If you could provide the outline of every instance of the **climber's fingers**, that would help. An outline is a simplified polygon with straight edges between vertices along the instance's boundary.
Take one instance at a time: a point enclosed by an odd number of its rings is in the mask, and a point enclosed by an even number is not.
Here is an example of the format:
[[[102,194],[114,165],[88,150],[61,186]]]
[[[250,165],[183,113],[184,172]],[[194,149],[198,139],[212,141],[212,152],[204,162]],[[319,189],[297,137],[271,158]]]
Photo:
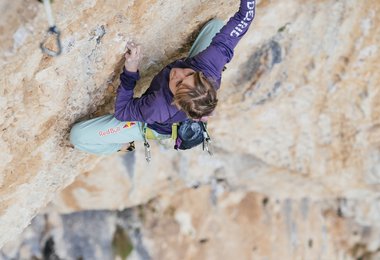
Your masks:
[[[136,44],[132,41],[128,41],[126,44],[126,48],[129,49],[130,49],[134,48]]]
[[[130,41],[128,43],[127,41],[126,48],[128,53],[132,53],[133,51],[137,51],[136,50],[139,45],[134,43],[135,42]]]
[[[129,61],[138,61],[142,58],[141,57],[140,53],[138,49],[134,50],[131,50],[131,54],[127,53],[125,55],[126,60]]]
[[[128,42],[126,48],[127,46],[127,51],[125,55],[126,60],[125,62],[125,66],[128,71],[137,71],[139,66],[139,64],[141,57],[141,46],[136,44],[132,42]]]
[[[126,59],[137,60],[141,58],[141,46],[136,44],[132,42],[128,42],[126,48],[127,46],[127,53],[126,51],[125,57]]]
[[[137,45],[136,52],[136,53],[140,58],[141,52],[141,46],[139,45]]]
[[[136,45],[135,47],[131,49],[131,57],[135,58],[139,58],[141,51],[141,47],[140,45]]]

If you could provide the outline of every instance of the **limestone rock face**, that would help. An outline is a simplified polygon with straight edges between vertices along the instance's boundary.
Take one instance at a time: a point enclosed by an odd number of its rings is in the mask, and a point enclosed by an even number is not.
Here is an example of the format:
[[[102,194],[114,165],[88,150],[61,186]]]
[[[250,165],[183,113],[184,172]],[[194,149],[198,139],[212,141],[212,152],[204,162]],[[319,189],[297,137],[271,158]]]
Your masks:
[[[63,54],[59,57],[53,58],[43,55],[38,47],[48,26],[43,6],[35,0],[23,1],[1,2],[0,9],[3,13],[0,23],[1,33],[1,100],[0,105],[4,115],[0,118],[2,158],[0,165],[0,184],[1,190],[0,219],[2,234],[0,240],[0,245],[10,238],[9,234],[19,233],[37,212],[50,201],[54,194],[72,181],[79,173],[90,170],[100,159],[73,150],[68,145],[68,133],[71,126],[75,121],[94,112],[105,113],[111,112],[114,93],[118,85],[118,76],[123,64],[122,60],[126,42],[131,39],[143,45],[146,56],[141,69],[147,76],[173,58],[184,54],[191,35],[200,25],[215,15],[225,16],[236,8],[237,4],[232,4],[227,1],[210,3],[195,1],[65,1],[54,3],[53,8],[58,27],[62,33]]]
[[[120,259],[121,255],[128,255],[128,259],[235,259],[378,259],[380,255],[378,250],[380,246],[379,227],[361,226],[353,219],[343,216],[339,200],[326,200],[312,201],[306,198],[300,200],[272,198],[252,192],[232,191],[216,192],[213,188],[204,186],[196,189],[183,189],[178,192],[157,197],[144,205],[120,211],[94,210],[76,212],[69,214],[60,215],[51,210],[46,214],[37,216],[16,242],[8,244],[0,251],[4,259]]]
[[[380,18],[376,15],[380,10],[379,1],[308,1],[292,0],[284,2],[262,0],[258,2],[256,19],[250,30],[238,46],[233,61],[227,66],[219,94],[220,104],[208,127],[214,140],[215,154],[212,158],[197,149],[180,153],[158,144],[153,144],[153,162],[149,165],[145,164],[141,144],[134,155],[124,156],[127,172],[119,155],[105,158],[90,156],[70,148],[67,137],[71,125],[80,119],[112,112],[113,100],[123,62],[122,58],[126,41],[132,39],[141,44],[146,55],[141,64],[142,79],[139,84],[137,94],[142,92],[161,67],[174,59],[185,56],[197,31],[209,19],[216,16],[226,19],[237,10],[238,1],[155,0],[149,1],[107,1],[95,0],[54,2],[53,7],[58,27],[62,32],[63,54],[56,58],[47,57],[40,52],[38,45],[47,26],[43,5],[33,0],[0,3],[3,15],[0,21],[0,48],[1,52],[0,105],[3,115],[0,119],[2,159],[0,163],[0,247],[23,230],[32,218],[51,200],[60,211],[67,212],[83,209],[120,209],[144,203],[157,196],[169,196],[186,187],[208,184],[215,188],[246,193],[254,191],[272,198],[301,200],[307,198],[313,201],[327,201],[337,199],[342,215],[363,226],[377,226],[379,222],[380,144],[380,81],[379,66]],[[54,197],[81,173],[78,179],[62,193]]]

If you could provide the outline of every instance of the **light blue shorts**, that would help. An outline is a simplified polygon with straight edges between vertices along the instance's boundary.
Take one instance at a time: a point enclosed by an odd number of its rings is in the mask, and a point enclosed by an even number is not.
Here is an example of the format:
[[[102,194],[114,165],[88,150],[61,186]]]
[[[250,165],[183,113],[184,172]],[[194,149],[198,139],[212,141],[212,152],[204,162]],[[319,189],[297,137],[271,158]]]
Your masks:
[[[77,149],[90,153],[101,155],[111,154],[119,150],[126,143],[144,140],[140,130],[141,124],[138,122],[122,122],[118,120],[112,115],[106,115],[100,117],[78,123],[73,126],[70,133],[70,141],[74,146]]]
[[[124,144],[134,141],[143,141],[142,128],[142,123],[138,122],[122,122],[118,120],[112,115],[106,115],[89,120],[77,123],[72,127],[70,134],[70,141],[74,146],[77,149],[90,153],[100,155],[107,155],[119,151]],[[224,22],[218,19],[213,19],[206,24],[202,29],[190,50],[189,57],[192,57],[207,48],[210,44],[213,38],[220,30],[223,26]],[[170,135],[161,135],[154,131],[151,132],[159,139],[170,138]]]

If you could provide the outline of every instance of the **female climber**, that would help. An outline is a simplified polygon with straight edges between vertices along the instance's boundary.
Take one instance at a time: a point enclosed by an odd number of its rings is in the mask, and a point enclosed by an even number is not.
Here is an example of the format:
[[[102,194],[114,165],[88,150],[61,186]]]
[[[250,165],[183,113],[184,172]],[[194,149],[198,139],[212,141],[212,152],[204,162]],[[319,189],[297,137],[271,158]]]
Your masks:
[[[235,46],[247,31],[255,15],[255,0],[241,0],[239,10],[224,26],[221,20],[213,19],[204,26],[191,48],[187,58],[174,61],[165,67],[155,76],[146,92],[139,98],[133,98],[134,88],[139,77],[140,46],[131,43],[127,45],[128,51],[125,55],[126,61],[120,78],[121,82],[117,92],[114,115],[107,115],[78,123],[73,126],[70,135],[70,140],[75,148],[89,153],[101,155],[111,154],[120,150],[133,141],[143,141],[147,139],[165,139],[171,137],[173,124],[185,121],[189,118],[195,120],[206,120],[214,110],[218,102],[216,90],[220,87],[223,68],[232,59]]]

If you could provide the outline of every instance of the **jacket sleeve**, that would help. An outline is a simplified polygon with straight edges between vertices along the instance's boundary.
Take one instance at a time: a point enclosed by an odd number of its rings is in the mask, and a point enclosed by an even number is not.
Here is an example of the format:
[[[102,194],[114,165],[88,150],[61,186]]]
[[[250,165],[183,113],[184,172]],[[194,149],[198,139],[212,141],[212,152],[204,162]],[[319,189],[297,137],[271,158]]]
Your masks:
[[[154,101],[157,99],[154,97],[154,93],[150,94],[145,94],[139,98],[134,98],[134,88],[139,77],[139,72],[130,72],[124,69],[120,77],[121,81],[120,85],[117,91],[115,106],[115,118],[121,121],[137,121],[149,123],[154,123],[151,119],[156,112]]]
[[[234,49],[240,40],[246,33],[255,16],[255,0],[241,0],[239,11],[232,17],[231,17],[227,23],[213,39],[209,47],[189,60],[196,67],[200,67],[204,73],[210,75],[205,75],[216,79],[220,79],[223,68],[233,57]]]

